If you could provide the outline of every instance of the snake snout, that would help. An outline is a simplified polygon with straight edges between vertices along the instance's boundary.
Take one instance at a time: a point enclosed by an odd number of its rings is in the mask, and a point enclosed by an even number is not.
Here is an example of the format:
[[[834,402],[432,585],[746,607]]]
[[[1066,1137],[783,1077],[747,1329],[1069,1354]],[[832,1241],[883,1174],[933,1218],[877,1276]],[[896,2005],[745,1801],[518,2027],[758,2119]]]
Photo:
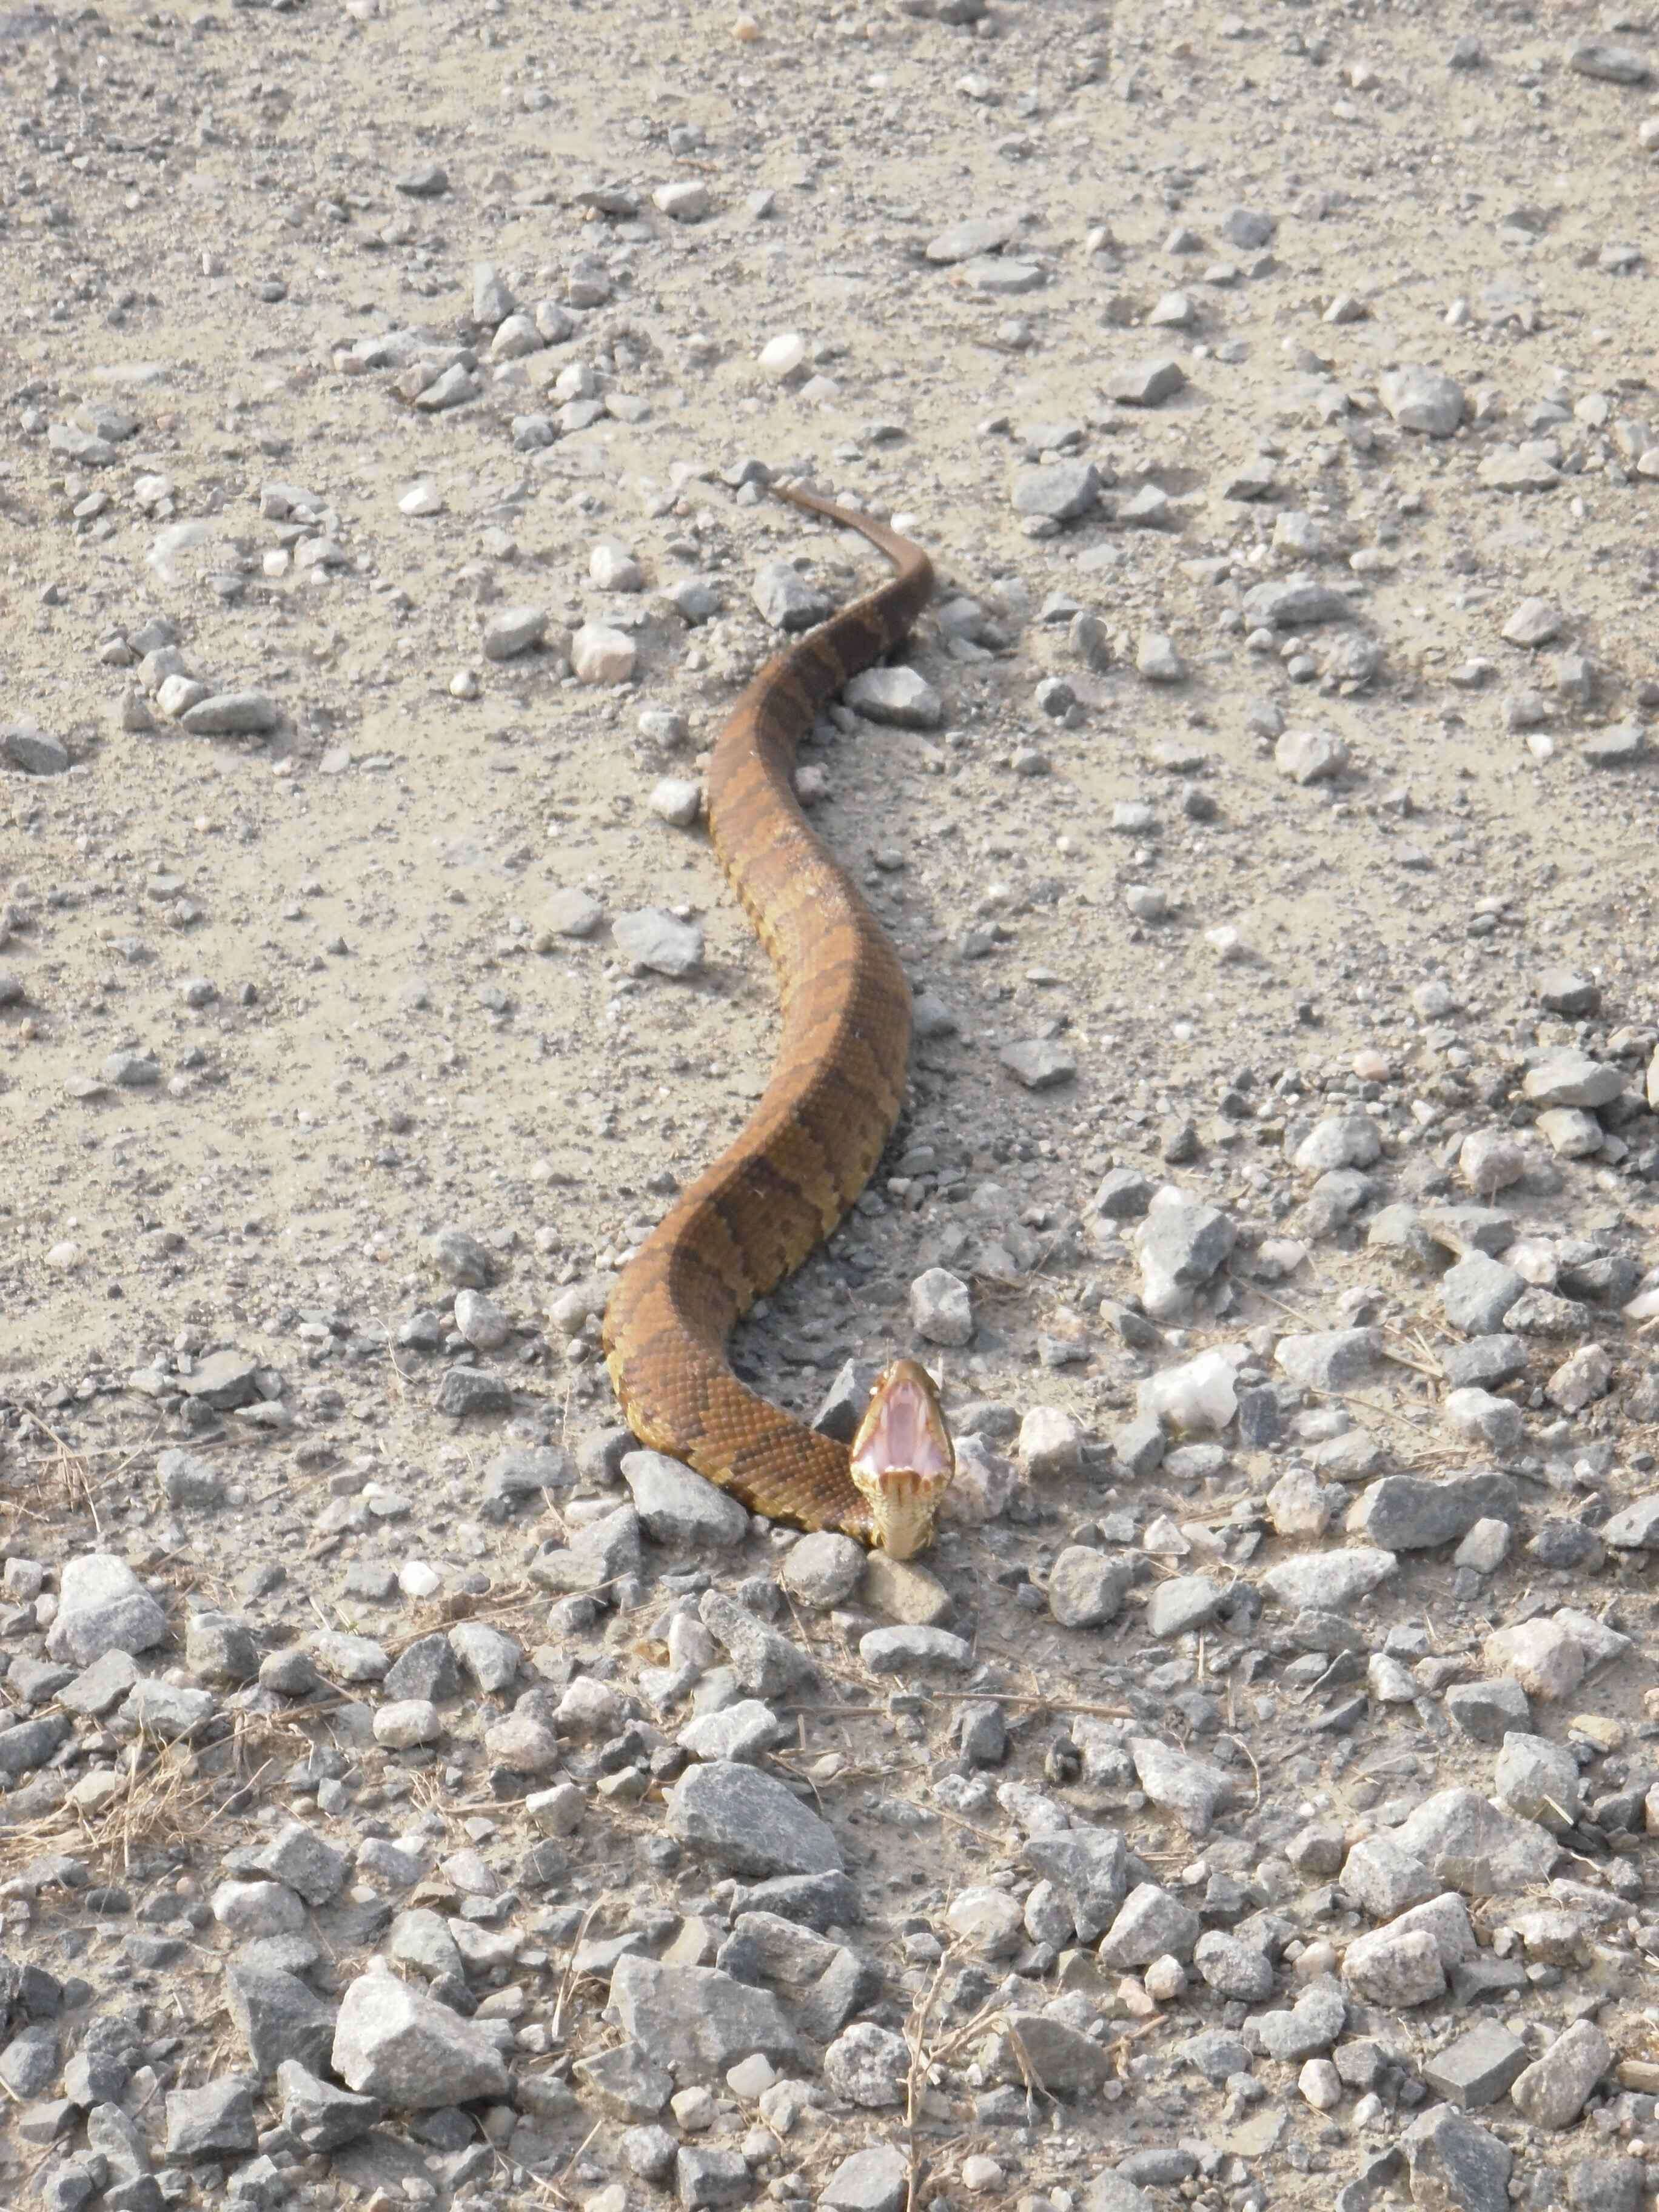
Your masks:
[[[850,1478],[870,1507],[874,1544],[897,1559],[910,1558],[931,1541],[939,1508],[955,1472],[955,1452],[933,1379],[919,1363],[907,1358],[892,1363],[880,1373],[850,1450]]]

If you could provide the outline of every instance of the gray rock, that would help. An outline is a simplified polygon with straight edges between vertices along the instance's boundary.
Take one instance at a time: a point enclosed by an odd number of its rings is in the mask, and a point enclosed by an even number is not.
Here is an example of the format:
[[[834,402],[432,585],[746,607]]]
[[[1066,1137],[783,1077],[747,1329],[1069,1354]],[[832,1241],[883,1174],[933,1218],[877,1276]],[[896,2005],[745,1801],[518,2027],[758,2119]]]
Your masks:
[[[855,2153],[840,2161],[818,2199],[820,2212],[899,2212],[908,2197],[909,2167],[905,2154],[895,2144],[878,2144]]]
[[[1441,371],[1415,365],[1407,365],[1384,374],[1378,380],[1378,394],[1392,418],[1403,428],[1440,438],[1452,436],[1463,421],[1466,403],[1462,386]]]
[[[1589,2157],[1577,2159],[1568,2172],[1566,2195],[1571,2212],[1639,2212],[1646,2187],[1646,2172],[1643,2162],[1632,2156]]]
[[[549,1492],[574,1488],[578,1473],[570,1454],[558,1447],[511,1448],[496,1455],[486,1470],[482,1509],[486,1519],[502,1520],[521,1500],[542,1498]]]
[[[33,724],[13,724],[0,732],[0,755],[7,765],[22,774],[42,776],[66,774],[71,763],[68,750],[57,739],[47,735]]]
[[[495,1279],[495,1261],[485,1246],[459,1227],[447,1226],[434,1232],[425,1242],[428,1260],[442,1279],[456,1287],[484,1288]]]
[[[1017,513],[1030,516],[1042,516],[1058,523],[1072,520],[1089,511],[1097,501],[1101,487],[1099,476],[1092,463],[1085,461],[1063,461],[1024,471],[1016,481],[1012,501]]]
[[[48,2024],[42,2022],[27,2026],[0,2051],[0,2081],[15,2102],[25,2103],[40,2097],[57,2080],[60,2065],[57,2033]]]
[[[1526,1729],[1531,1719],[1530,1705],[1525,1688],[1510,1676],[1501,1676],[1492,1679],[1452,1685],[1446,1692],[1445,1706],[1449,1716],[1463,1733],[1474,1741],[1493,1745],[1500,1744],[1509,1729]]]
[[[1159,1886],[1146,1881],[1132,1889],[1097,1949],[1101,1964],[1119,1969],[1145,1966],[1166,1954],[1182,1959],[1191,1958],[1202,1926],[1198,1915]]]
[[[938,264],[951,264],[1000,252],[1013,236],[1017,227],[1016,218],[1011,215],[985,218],[967,218],[951,224],[929,241],[925,249],[927,260]]]
[[[1571,1747],[1522,1730],[1505,1732],[1494,1774],[1494,1794],[1505,1809],[1560,1834],[1571,1828],[1583,1809],[1584,1780]]]
[[[1346,1894],[1374,1918],[1389,1920],[1435,1894],[1440,1885],[1422,1860],[1403,1848],[1391,1834],[1379,1832],[1353,1845],[1343,1864],[1340,1885]]]
[[[198,1455],[181,1450],[167,1450],[158,1455],[156,1468],[169,1503],[182,1510],[217,1511],[225,1501],[226,1482],[222,1474]]]
[[[1236,1239],[1235,1225],[1227,1215],[1210,1206],[1177,1203],[1157,1206],[1147,1214],[1137,1240],[1142,1278],[1142,1299],[1147,1313],[1158,1319],[1172,1318],[1188,1310],[1193,1291],[1211,1280],[1227,1257]]]
[[[724,1762],[691,1767],[669,1793],[666,1802],[668,1831],[726,1872],[759,1877],[842,1871],[844,1867],[841,1847],[831,1828],[797,1799],[781,1779],[744,1766]]]
[[[749,2166],[739,2150],[705,2145],[685,2145],[678,2149],[676,2163],[676,2194],[685,2212],[706,2212],[706,2209],[741,2203],[753,2194]]]
[[[161,1607],[125,1561],[113,1553],[94,1552],[75,1556],[65,1565],[61,1575],[58,1608],[46,1637],[48,1656],[83,1668],[110,1651],[137,1652],[152,1649],[165,1640],[167,1623]]]
[[[1224,1768],[1151,1738],[1133,1738],[1128,1747],[1143,1790],[1159,1808],[1174,1813],[1189,1834],[1197,1838],[1208,1832],[1217,1811],[1231,1800],[1234,1788],[1232,1778]]]
[[[682,2085],[720,2080],[736,2061],[758,2051],[781,2068],[799,2065],[805,2056],[800,2042],[777,1999],[771,1993],[747,1985],[715,1969],[666,1965],[634,1954],[617,1960],[611,1975],[611,2001],[617,2008],[622,2031],[653,2063],[671,2070]]]
[[[805,1534],[787,1552],[779,1572],[779,1581],[795,1601],[814,1609],[824,1609],[842,1603],[856,1589],[864,1573],[867,1553],[854,1538],[826,1530]]]
[[[1281,2063],[1297,2063],[1331,2050],[1343,2032],[1347,2021],[1347,2004],[1340,1986],[1333,1978],[1326,1977],[1306,1986],[1291,2008],[1258,2014],[1250,2024],[1266,2053]]]
[[[1420,2112],[1399,2139],[1408,2162],[1412,2199],[1425,2212],[1508,2212],[1508,2187],[1514,2159],[1506,2144],[1445,2103]]]
[[[410,1644],[387,1671],[381,1685],[385,1694],[391,1701],[422,1700],[443,1703],[459,1696],[463,1680],[447,1636],[436,1631]]]
[[[1234,2075],[1249,2074],[1254,2058],[1248,2044],[1237,2035],[1221,2029],[1203,2030],[1175,2045],[1175,2055],[1218,2086]],[[1150,2203],[1139,2191],[1134,2191],[1143,2203]],[[1119,2178],[1113,2174],[1109,2179],[1115,2183]]]
[[[963,1638],[939,1627],[904,1625],[871,1630],[860,1639],[860,1661],[871,1674],[908,1675],[940,1672],[968,1672],[974,1664],[973,1647]]]
[[[1076,1938],[1081,1944],[1094,1942],[1112,1925],[1128,1893],[1127,1849],[1122,1834],[1109,1828],[1077,1826],[1060,1833],[1034,1836],[1026,1840],[1023,1855],[1027,1864],[1052,1884],[1072,1915]]]
[[[1421,2072],[1429,2087],[1450,2104],[1465,2110],[1490,2105],[1504,2096],[1527,2063],[1527,2046],[1495,2020],[1482,2020],[1424,2064]]]
[[[1435,1547],[1459,1540],[1480,1519],[1492,1517],[1512,1523],[1520,1518],[1520,1502],[1516,1483],[1504,1474],[1489,1474],[1434,1479],[1401,1475],[1387,1476],[1369,1486],[1348,1513],[1347,1532],[1364,1535],[1374,1544],[1392,1553]]]
[[[1622,1070],[1577,1050],[1563,1050],[1552,1053],[1528,1069],[1521,1085],[1526,1097],[1541,1109],[1600,1109],[1621,1094],[1626,1083]]]
[[[752,590],[753,602],[769,626],[786,633],[795,633],[812,628],[827,618],[831,611],[831,601],[821,588],[809,582],[790,562],[780,560],[764,562],[757,571]]]
[[[664,2183],[675,2166],[679,2148],[675,2136],[660,2125],[638,2124],[626,2129],[620,2140],[619,2148],[623,2163],[639,2179],[654,2184]],[[672,2087],[672,2077],[665,2077],[670,2090]]]
[[[1442,1885],[1473,1896],[1506,1895],[1547,1881],[1559,1853],[1556,1841],[1534,1823],[1515,1819],[1470,1789],[1453,1788],[1438,1791],[1419,1805],[1395,1832],[1400,1846],[1422,1859]]]
[[[843,703],[854,712],[878,724],[917,730],[933,730],[944,721],[944,704],[938,692],[916,670],[902,663],[864,669],[842,687]]]
[[[1145,1616],[1147,1632],[1157,1638],[1164,1638],[1187,1633],[1206,1625],[1216,1617],[1227,1594],[1226,1588],[1212,1577],[1200,1574],[1177,1576],[1154,1586],[1148,1598]]]
[[[380,2122],[385,2109],[378,2099],[355,2095],[319,2077],[297,2061],[289,2060],[276,2069],[276,2084],[282,2100],[282,2125],[309,2153],[325,2154],[358,2138]]]
[[[622,1462],[621,1474],[631,1493],[645,1534],[653,1541],[664,1545],[707,1544],[728,1547],[744,1541],[750,1521],[747,1509],[738,1500],[677,1460],[653,1450],[630,1452]]]
[[[618,914],[612,921],[612,934],[619,952],[634,970],[657,973],[673,979],[682,979],[697,973],[702,965],[704,938],[701,923],[681,921],[661,908],[646,908]]]
[[[948,1270],[935,1266],[915,1279],[910,1285],[908,1304],[911,1322],[919,1334],[928,1343],[957,1347],[966,1346],[972,1340],[975,1326],[969,1285]]]
[[[699,1601],[699,1617],[730,1658],[738,1685],[748,1694],[770,1700],[817,1680],[817,1668],[810,1655],[786,1637],[772,1629],[725,1593],[710,1589]]]
[[[1275,1977],[1271,1961],[1264,1951],[1224,1930],[1211,1929],[1200,1936],[1194,1953],[1194,1961],[1204,1981],[1224,1998],[1257,2005],[1272,1995]]]
[[[1449,1323],[1470,1336],[1487,1336],[1500,1330],[1505,1315],[1528,1287],[1523,1277],[1479,1250],[1469,1252],[1455,1264],[1441,1280],[1440,1291],[1443,1310]]]
[[[469,1620],[458,1623],[448,1633],[447,1644],[462,1673],[485,1695],[500,1695],[509,1690],[516,1679],[524,1654],[515,1639],[481,1621]]]
[[[1612,1516],[1598,1532],[1605,1544],[1618,1549],[1659,1549],[1659,1491],[1642,1497]]]
[[[289,1820],[252,1862],[255,1869],[294,1891],[313,1906],[322,1906],[336,1896],[343,1885],[349,1864],[345,1856],[301,1820]]]
[[[1439,1356],[1449,1390],[1472,1387],[1492,1391],[1525,1375],[1529,1353],[1523,1340],[1510,1333],[1499,1333],[1441,1348]]]
[[[215,694],[188,708],[179,720],[186,733],[214,735],[264,735],[276,727],[282,714],[276,702],[263,692],[250,690]]]
[[[1403,1929],[1389,1927],[1358,1937],[1348,1945],[1343,1961],[1343,1981],[1362,2000],[1393,2009],[1405,2008],[1437,1999],[1444,1994],[1447,1985],[1444,1966],[1433,1936],[1426,1929]]]
[[[577,2060],[573,2069],[574,2078],[590,2100],[611,2118],[638,2123],[653,2120],[667,2104],[675,2089],[674,2076],[634,2043],[629,2042]]]
[[[186,1622],[185,1658],[188,1668],[202,1680],[220,1685],[235,1685],[252,1680],[258,1674],[259,1650],[248,1624],[234,1616],[217,1612],[193,1613]]]
[[[1649,82],[1652,72],[1647,57],[1639,50],[1600,38],[1586,37],[1574,40],[1567,48],[1566,59],[1570,70],[1589,77],[1624,86],[1642,86]]]
[[[166,2100],[167,2153],[169,2158],[252,2151],[258,2146],[252,2106],[252,2084],[246,2079],[232,2076],[168,2093]]]
[[[1032,2011],[1012,2010],[1007,2016],[1006,2031],[991,2039],[985,2063],[989,2075],[1023,2081],[1022,2058],[1041,2088],[1050,2094],[1068,2095],[1097,2087],[1111,2070],[1111,2063],[1103,2047],[1078,2028],[1053,2015]]]
[[[1051,1039],[1018,1040],[1002,1048],[998,1054],[999,1063],[1026,1089],[1037,1091],[1048,1090],[1075,1077],[1078,1065],[1073,1055]]]
[[[1059,1553],[1049,1573],[1048,1594],[1050,1613],[1059,1626],[1074,1628],[1096,1627],[1116,1619],[1122,1609],[1133,1577],[1129,1565],[1084,1546],[1068,1546]]]
[[[699,1760],[757,1760],[791,1732],[768,1705],[757,1699],[742,1699],[717,1711],[699,1715],[679,1731],[676,1741]]]
[[[0,1777],[9,1782],[45,1765],[73,1735],[69,1717],[62,1714],[46,1714],[0,1730]]]
[[[1394,1552],[1369,1547],[1352,1547],[1341,1551],[1304,1555],[1283,1561],[1261,1577],[1263,1593],[1290,1611],[1343,1612],[1395,1571],[1397,1559]]]
[[[1373,1377],[1382,1359],[1382,1333],[1374,1328],[1338,1329],[1286,1335],[1275,1346],[1275,1362],[1290,1379],[1300,1388],[1338,1393]]]
[[[232,2021],[242,2038],[255,2070],[262,2078],[272,2075],[285,2060],[295,2060],[314,2074],[327,2067],[335,2028],[335,2008],[294,1974],[233,1960],[225,1975],[226,2000]]]
[[[419,2111],[465,2103],[478,2098],[505,2099],[510,2082],[501,2051],[480,2027],[411,1985],[383,1971],[358,1975],[346,1988],[334,2033],[331,2068],[356,2094],[378,2098],[394,2108]]]
[[[1287,629],[1310,627],[1351,619],[1353,610],[1342,593],[1304,574],[1256,586],[1243,594],[1243,609],[1250,628]]]
[[[1510,2088],[1511,2103],[1533,2125],[1557,2131],[1572,2124],[1579,2117],[1589,2097],[1613,2060],[1615,2051],[1607,2037],[1593,2021],[1579,2020],[1566,2028],[1542,2056],[1517,2075]]]
[[[1152,407],[1184,389],[1188,380],[1182,365],[1174,356],[1157,356],[1109,374],[1106,389],[1109,398],[1121,404]]]
[[[834,2040],[825,2052],[823,2069],[826,2081],[835,2094],[864,2109],[889,2109],[905,2102],[909,2068],[909,2051],[903,2037],[871,2022],[855,2022]]]

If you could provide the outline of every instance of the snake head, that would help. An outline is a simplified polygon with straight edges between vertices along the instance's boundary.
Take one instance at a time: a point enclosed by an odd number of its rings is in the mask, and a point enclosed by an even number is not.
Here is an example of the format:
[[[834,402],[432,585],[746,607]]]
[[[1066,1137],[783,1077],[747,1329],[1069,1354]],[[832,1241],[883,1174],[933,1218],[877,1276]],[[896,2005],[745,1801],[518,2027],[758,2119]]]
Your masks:
[[[918,1362],[902,1358],[881,1370],[850,1449],[850,1479],[870,1506],[872,1543],[897,1559],[913,1558],[930,1543],[939,1506],[956,1470],[954,1449],[932,1377]]]

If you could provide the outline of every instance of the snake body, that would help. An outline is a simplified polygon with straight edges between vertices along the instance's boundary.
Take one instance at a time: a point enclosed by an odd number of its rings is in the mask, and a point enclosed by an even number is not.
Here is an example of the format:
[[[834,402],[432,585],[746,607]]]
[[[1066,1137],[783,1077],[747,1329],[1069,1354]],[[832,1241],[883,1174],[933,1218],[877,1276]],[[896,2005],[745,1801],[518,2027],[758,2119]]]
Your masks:
[[[797,744],[830,697],[903,641],[933,590],[932,565],[923,550],[881,524],[793,487],[772,487],[792,503],[857,532],[887,555],[896,573],[771,659],[742,695],[714,746],[705,785],[707,823],[720,864],[772,961],[781,993],[781,1030],[774,1070],[753,1115],[729,1149],[684,1192],[624,1269],[607,1304],[603,1335],[609,1372],[629,1425],[642,1443],[681,1459],[758,1514],[872,1540],[872,1510],[850,1476],[848,1446],[812,1429],[745,1388],[729,1366],[725,1343],[736,1319],[794,1270],[841,1220],[866,1184],[900,1113],[911,1031],[910,990],[893,945],[854,884],[805,823],[793,784]]]

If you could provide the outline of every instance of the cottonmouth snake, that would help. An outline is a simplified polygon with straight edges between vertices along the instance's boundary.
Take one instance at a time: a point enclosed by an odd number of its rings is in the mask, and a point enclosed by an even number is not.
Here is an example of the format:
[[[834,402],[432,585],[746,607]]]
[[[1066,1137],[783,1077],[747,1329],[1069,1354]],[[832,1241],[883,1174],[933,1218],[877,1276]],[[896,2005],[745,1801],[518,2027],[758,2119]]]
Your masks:
[[[732,1324],[834,1229],[867,1183],[902,1104],[911,1025],[909,987],[894,948],[857,889],[805,823],[792,781],[797,742],[835,692],[902,641],[933,590],[933,567],[920,547],[871,519],[792,487],[771,487],[791,503],[856,531],[886,554],[896,573],[774,658],[746,689],[716,741],[704,792],[714,851],[777,971],[782,1030],[773,1073],[753,1115],[732,1146],[683,1194],[625,1268],[608,1302],[603,1332],[608,1368],[628,1424],[641,1443],[678,1457],[758,1513],[812,1528],[839,1529],[905,1557],[926,1545],[954,1460],[931,1382],[919,1364],[902,1359],[884,1371],[851,1449],[751,1393],[731,1370],[724,1346]]]

